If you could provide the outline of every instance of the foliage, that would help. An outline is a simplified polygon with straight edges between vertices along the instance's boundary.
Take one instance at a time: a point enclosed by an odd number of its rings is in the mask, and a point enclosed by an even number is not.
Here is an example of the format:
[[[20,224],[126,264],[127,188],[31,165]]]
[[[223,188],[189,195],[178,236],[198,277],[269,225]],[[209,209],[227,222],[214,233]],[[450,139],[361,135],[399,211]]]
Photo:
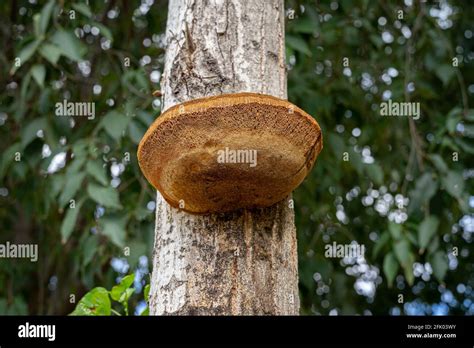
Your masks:
[[[129,315],[129,309],[128,304],[130,297],[134,294],[135,290],[131,285],[133,284],[135,274],[124,276],[118,285],[116,285],[109,291],[102,287],[98,287],[94,288],[86,294],[84,296],[79,302],[71,315],[85,315],[89,316],[108,315],[121,315],[119,311],[113,310],[111,300],[115,301],[123,307],[123,312],[125,315]],[[144,300],[148,302],[149,285],[146,285],[144,293]],[[142,315],[148,315],[148,307],[142,311]]]
[[[347,1],[318,2],[287,0],[286,37],[289,99],[313,115],[323,128],[324,148],[312,173],[294,195],[298,237],[302,314],[473,314],[474,281],[472,239],[472,188],[474,145],[473,60],[472,20],[474,9],[459,0],[431,4],[408,1],[393,4],[382,1]],[[159,0],[150,7],[139,1],[71,2],[22,0],[1,2],[0,103],[0,219],[2,226],[0,242],[38,243],[40,256],[35,264],[26,260],[0,260],[0,313],[17,314],[126,314],[142,300],[140,294],[146,282],[146,256],[150,257],[153,244],[154,193],[139,171],[135,155],[137,144],[159,110],[160,101],[152,96],[162,70],[167,3]],[[408,117],[380,117],[379,104],[386,100],[420,102],[422,118],[413,121]],[[355,242],[366,247],[365,260],[324,258],[324,247],[332,243],[349,244]],[[57,102],[95,102],[95,117],[56,117]],[[77,304],[70,301],[71,294],[81,299]],[[459,58],[459,67],[453,67],[453,58]],[[405,304],[396,302],[401,293]],[[436,10],[448,15],[443,20]]]
[[[117,276],[110,262],[122,257],[132,269],[137,267],[140,255],[150,255],[153,239],[153,204],[155,193],[140,173],[136,159],[136,147],[144,132],[159,111],[159,100],[152,97],[151,91],[160,86],[148,78],[153,71],[161,71],[161,62],[164,52],[161,43],[167,4],[158,2],[145,14],[135,11],[139,3],[125,2],[60,2],[52,0],[35,4],[24,1],[0,2],[2,49],[0,54],[1,68],[0,79],[3,90],[0,98],[1,138],[0,185],[9,191],[0,198],[1,242],[10,241],[38,243],[40,256],[37,263],[15,260],[0,261],[0,297],[11,310],[18,308],[20,315],[27,304],[29,314],[69,314],[76,305],[70,301],[71,295],[79,298],[96,284],[111,286]],[[95,102],[95,117],[58,117],[56,104],[65,100],[75,102]],[[141,45],[146,38],[155,40],[147,47]],[[141,290],[144,280],[142,274],[136,282]],[[16,57],[21,58],[21,66],[14,65]],[[17,152],[22,156],[18,162],[14,156]],[[154,58],[151,63],[146,60],[145,56]]]
[[[472,171],[474,143],[472,132],[474,110],[468,108],[472,102],[473,62],[472,41],[463,36],[466,30],[472,30],[471,13],[461,2],[449,1],[451,27],[442,29],[446,22],[434,17],[440,9],[448,13],[443,4],[424,4],[408,1],[403,4],[369,1],[354,2],[342,1],[312,6],[305,2],[293,2],[289,6],[295,10],[294,19],[288,21],[287,36],[294,38],[286,45],[289,64],[289,99],[306,109],[320,122],[325,138],[325,147],[310,177],[295,194],[300,263],[300,276],[304,313],[375,314],[423,314],[472,313],[473,260],[472,239]],[[354,241],[366,247],[365,261],[322,258],[324,245],[333,242],[348,244]],[[413,121],[406,117],[380,117],[380,104],[388,99],[404,102],[420,102],[422,118]],[[459,61],[459,67],[452,67],[455,56]],[[400,294],[404,296],[404,304],[397,302]]]

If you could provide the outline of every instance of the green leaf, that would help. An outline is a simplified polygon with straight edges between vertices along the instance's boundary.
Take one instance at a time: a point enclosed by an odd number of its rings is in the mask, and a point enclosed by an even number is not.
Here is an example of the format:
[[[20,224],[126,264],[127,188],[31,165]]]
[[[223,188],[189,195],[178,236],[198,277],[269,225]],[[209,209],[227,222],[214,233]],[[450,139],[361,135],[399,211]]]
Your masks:
[[[413,268],[413,264],[415,260],[413,254],[410,254],[409,257],[408,263],[406,267],[404,267],[404,272],[405,278],[409,286],[412,286],[414,282],[414,275]]]
[[[89,195],[94,201],[103,206],[108,208],[112,208],[121,209],[122,207],[119,200],[119,195],[117,190],[111,187],[104,187],[97,185],[93,183],[90,183],[87,188],[87,191]]]
[[[81,61],[87,49],[86,47],[72,32],[61,29],[56,31],[51,40],[60,50],[63,55],[74,61]]]
[[[415,188],[410,194],[410,202],[408,210],[409,214],[424,204],[430,200],[435,194],[438,189],[438,183],[433,176],[432,172],[427,172],[418,179],[416,183]]]
[[[413,264],[415,260],[414,255],[411,253],[409,240],[403,239],[394,243],[393,247],[394,253],[404,271],[405,278],[410,286],[413,284],[414,280],[413,268]]]
[[[118,141],[122,136],[127,127],[129,122],[131,119],[125,115],[115,110],[114,110],[107,113],[101,122],[102,126],[111,137]]]
[[[40,64],[35,64],[31,69],[31,73],[34,79],[41,88],[45,87],[44,86],[44,81],[46,73],[46,69],[45,69],[44,65]]]
[[[113,42],[113,37],[112,33],[108,27],[100,23],[96,22],[95,21],[93,25],[99,28],[100,32],[104,37],[112,42]]]
[[[455,138],[455,143],[461,147],[463,151],[470,154],[474,154],[474,145],[467,141],[465,141],[460,138]]]
[[[39,32],[41,35],[45,34],[47,29],[52,12],[55,2],[54,0],[50,0],[43,8],[41,11],[40,15],[39,26]]]
[[[21,152],[22,148],[22,144],[18,142],[13,144],[5,150],[3,152],[0,158],[0,180],[3,179],[3,178],[7,171],[11,162],[14,160],[16,151],[17,152]]]
[[[329,134],[328,140],[335,155],[338,159],[342,160],[343,156],[343,154],[346,150],[346,147],[343,139],[341,136],[334,134]]]
[[[74,153],[74,158],[69,162],[67,167],[66,170],[66,176],[72,175],[77,172],[80,171],[87,160],[87,155],[84,153],[76,153],[72,152]]]
[[[399,265],[393,253],[391,252],[387,254],[386,254],[384,258],[383,265],[383,270],[388,282],[388,286],[391,288],[398,271]]]
[[[109,183],[107,177],[106,172],[101,162],[97,161],[89,160],[86,166],[86,170],[88,174],[94,178],[101,184],[105,186]]]
[[[98,287],[93,289],[84,296],[77,305],[74,311],[69,315],[76,315],[99,316],[104,315],[108,316],[111,315],[111,304],[109,296],[109,292],[103,287]]]
[[[39,51],[40,54],[51,63],[51,64],[56,65],[61,55],[61,49],[60,49],[56,46],[52,44],[47,43],[43,43],[40,48]]]
[[[97,253],[98,243],[98,236],[96,235],[89,235],[85,241],[81,244],[82,256],[82,266],[87,266],[92,260],[96,254]]]
[[[383,40],[381,39],[380,35],[372,34],[369,37],[371,41],[377,48],[378,49],[380,49],[384,44]]]
[[[33,23],[34,33],[37,38],[41,37],[40,22],[40,17],[41,17],[40,13],[35,13],[37,14],[33,15]]]
[[[466,136],[472,138],[474,137],[474,125],[464,124],[463,127],[464,128],[463,133]]]
[[[14,296],[13,299],[13,303],[9,304],[8,304],[6,299],[2,298],[0,298],[0,312],[4,315],[28,315],[28,307],[27,305],[22,298],[18,296]]]
[[[431,240],[436,233],[439,223],[439,219],[435,216],[431,215],[423,220],[423,221],[420,225],[418,231],[418,237],[419,245],[421,249],[421,252],[424,252],[424,250],[428,245]]]
[[[462,194],[464,190],[464,181],[462,176],[460,173],[453,171],[448,171],[447,175],[442,177],[442,182],[444,187],[448,193],[452,196],[456,198],[461,198]]]
[[[92,13],[88,5],[84,3],[74,3],[73,5],[72,3],[72,8],[90,19],[92,17]]]
[[[74,208],[69,208],[66,213],[61,225],[61,240],[64,245],[68,240],[70,236],[74,229],[79,212],[84,201],[80,200],[75,206]]]
[[[27,147],[35,138],[36,140],[38,130],[44,130],[47,126],[47,121],[45,117],[41,117],[39,118],[35,118],[31,121],[29,121],[25,127],[23,129],[21,133],[21,141],[22,147],[23,149]]]
[[[446,128],[450,134],[452,134],[456,131],[456,127],[461,120],[461,117],[459,116],[457,117],[448,117],[446,120]]]
[[[150,284],[147,284],[144,289],[144,299],[148,304],[149,298]]]
[[[447,172],[449,168],[448,167],[442,158],[442,157],[437,154],[430,154],[429,157],[435,166],[441,173],[445,173]]]
[[[132,120],[129,125],[129,129],[128,127],[130,138],[135,144],[139,144],[142,138],[146,131],[146,129],[141,123],[134,120]]]
[[[437,76],[443,83],[446,86],[449,82],[454,76],[456,72],[455,68],[451,65],[447,64],[443,64],[435,69],[435,73]]]
[[[436,235],[432,240],[429,245],[427,249],[429,254],[432,254],[437,251],[438,247],[439,248],[440,243],[439,239],[440,240],[439,236]]]
[[[405,268],[409,266],[410,258],[410,247],[409,243],[405,238],[394,243],[394,251],[395,255],[402,266],[403,267]]]
[[[356,170],[359,175],[363,175],[364,165],[361,154],[355,151],[353,147],[350,147],[347,152],[349,153],[349,162],[354,169]]]
[[[141,241],[137,239],[132,240],[127,242],[127,247],[129,247],[129,251],[131,252],[127,256],[128,263],[132,265],[137,263],[140,257],[141,256],[147,254],[148,249],[147,247],[147,243]]]
[[[65,185],[60,195],[59,200],[59,206],[62,207],[67,203],[68,203],[70,199],[74,198],[79,189],[82,185],[82,182],[85,177],[85,172],[75,172],[67,176]]]
[[[406,235],[405,233],[405,236],[407,239],[413,246],[418,247],[418,242],[415,235],[411,233],[407,233]]]
[[[375,184],[379,185],[379,186],[383,184],[383,178],[384,176],[383,171],[380,165],[373,163],[375,164],[369,164],[365,165],[366,171],[370,179],[375,182]]]
[[[301,18],[296,21],[292,21],[291,24],[291,31],[293,31],[299,33],[312,34],[318,27],[317,22],[309,18]]]
[[[402,225],[400,224],[395,223],[391,221],[388,224],[388,229],[390,233],[390,234],[395,241],[400,240],[402,236]]]
[[[307,42],[300,37],[299,36],[287,35],[286,38],[286,43],[289,47],[306,55],[310,56],[312,55],[310,50],[307,44]]]
[[[38,39],[34,41],[25,46],[20,52],[17,57],[19,60],[20,66],[16,66],[16,58],[13,65],[10,70],[10,74],[12,75],[22,66],[28,61],[31,56],[35,53],[41,42],[42,41]]]
[[[474,109],[469,109],[465,117],[466,120],[474,122]]]
[[[127,295],[128,297],[127,291],[133,283],[134,282],[135,274],[131,274],[122,278],[122,279],[119,284],[114,286],[110,291],[110,295],[112,299],[121,303],[128,301]]]
[[[375,247],[374,245],[372,256],[374,259],[377,258],[378,255],[383,247],[387,244],[390,239],[390,236],[388,232],[386,231],[382,233],[380,237],[376,242]]]
[[[65,177],[63,174],[57,173],[56,174],[50,177],[50,185],[48,189],[48,193],[50,198],[54,200],[57,197],[64,186],[65,181]]]
[[[443,251],[439,250],[433,254],[430,260],[433,269],[433,273],[439,282],[443,282],[445,276],[448,269],[448,261],[447,256]]]
[[[99,226],[101,230],[101,233],[110,239],[112,243],[113,243],[119,247],[123,247],[125,243],[126,232],[125,228],[127,221],[127,216],[109,215],[102,217],[99,221]]]

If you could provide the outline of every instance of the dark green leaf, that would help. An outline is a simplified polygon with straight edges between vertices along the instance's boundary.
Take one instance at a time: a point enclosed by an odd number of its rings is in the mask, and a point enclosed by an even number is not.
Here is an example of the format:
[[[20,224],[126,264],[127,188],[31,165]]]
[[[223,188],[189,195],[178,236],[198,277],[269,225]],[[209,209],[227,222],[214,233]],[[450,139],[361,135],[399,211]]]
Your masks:
[[[383,183],[383,178],[384,176],[383,171],[380,165],[373,163],[375,164],[367,164],[365,165],[366,171],[369,177],[374,183],[378,185],[382,185]]]
[[[405,268],[409,266],[410,256],[411,252],[410,250],[410,246],[408,241],[404,239],[403,239],[394,243],[394,251],[395,255],[402,266],[403,267]]]
[[[100,32],[104,37],[112,42],[113,42],[113,37],[112,33],[108,27],[100,23],[96,22],[95,21],[94,25],[99,28]]]
[[[122,136],[127,127],[129,122],[131,118],[119,112],[114,110],[109,112],[103,119],[101,122],[102,126],[111,137],[118,141]]]
[[[86,3],[74,3],[73,5],[72,3],[72,8],[85,16],[89,18],[92,17],[92,13],[89,7]]]
[[[61,240],[64,245],[68,240],[70,236],[74,229],[78,215],[83,203],[83,199],[76,204],[74,208],[69,207],[62,222],[61,227]]]
[[[118,209],[122,208],[119,199],[119,195],[117,190],[111,187],[104,187],[97,185],[93,183],[89,183],[88,188],[87,186],[87,191],[90,197],[99,204],[107,208],[114,208]]]
[[[410,198],[410,202],[408,210],[410,213],[417,209],[422,205],[429,201],[434,195],[438,189],[438,182],[434,178],[432,173],[426,172],[416,181],[415,190],[411,191]]]
[[[108,180],[105,169],[104,168],[101,162],[92,160],[89,160],[86,166],[86,169],[87,173],[97,180],[99,183],[105,186],[108,184]]]
[[[54,8],[55,1],[54,0],[50,0],[43,8],[40,14],[39,27],[40,35],[41,35],[45,34],[47,29],[51,14]]]
[[[19,58],[20,66],[17,66],[15,60],[12,67],[10,71],[11,76],[12,75],[17,71],[19,67],[23,66],[35,52],[39,46],[41,42],[42,41],[38,39],[30,43],[23,48],[20,52],[17,57]]]
[[[83,181],[85,177],[85,172],[76,172],[67,176],[65,185],[61,194],[59,198],[59,205],[62,207],[72,199],[73,199],[76,194],[81,186]]]
[[[439,282],[443,282],[445,276],[448,269],[448,261],[447,256],[444,252],[439,250],[432,255],[431,260],[431,264],[433,269],[433,273]]]
[[[390,237],[389,233],[385,231],[385,233],[384,231],[378,240],[377,240],[373,250],[373,256],[374,260],[378,255],[383,247],[389,242],[390,238]]]
[[[129,131],[130,139],[136,144],[138,145],[146,131],[146,129],[140,122],[133,120],[129,124]]]
[[[312,55],[310,50],[305,40],[304,40],[300,37],[299,36],[287,35],[286,39],[286,43],[289,47],[306,55],[310,56]]]
[[[402,225],[391,221],[388,223],[388,227],[390,234],[395,241],[400,240],[402,237]]]
[[[43,43],[40,48],[39,51],[41,55],[51,63],[51,64],[56,65],[60,57],[62,51],[56,46],[52,44],[47,43]]]
[[[21,133],[22,137],[21,138],[22,147],[23,149],[27,147],[37,136],[37,132],[40,130],[44,130],[47,126],[47,121],[45,117],[39,117],[41,118],[36,118],[29,122],[23,129]]]
[[[446,86],[449,82],[454,76],[456,72],[454,67],[448,64],[444,64],[436,68],[435,73],[438,77],[443,83]]]
[[[432,154],[429,156],[432,161],[437,169],[442,173],[446,173],[448,170],[449,169],[445,162],[441,156],[437,154]]]
[[[439,223],[439,219],[435,216],[431,215],[423,220],[419,227],[418,233],[418,237],[419,245],[422,251],[427,247],[432,238],[436,233]]]
[[[56,31],[51,40],[59,49],[63,55],[74,61],[81,61],[87,49],[84,45],[71,31],[61,30]]]
[[[394,278],[397,274],[399,266],[397,261],[393,253],[391,252],[387,254],[386,254],[384,258],[383,267],[384,273],[387,279],[388,285],[390,287],[392,287]]]
[[[442,182],[444,187],[448,193],[452,196],[456,198],[461,198],[462,194],[464,190],[464,181],[462,176],[460,173],[453,171],[449,170],[451,171],[448,171],[447,175],[442,177]]]
[[[44,81],[46,73],[46,70],[44,66],[45,65],[37,64],[31,68],[31,73],[34,79],[41,88],[44,87]]]
[[[101,233],[109,238],[113,243],[119,247],[123,247],[125,243],[126,231],[125,229],[127,221],[127,216],[110,215],[102,217],[99,221],[99,225],[101,229]]]

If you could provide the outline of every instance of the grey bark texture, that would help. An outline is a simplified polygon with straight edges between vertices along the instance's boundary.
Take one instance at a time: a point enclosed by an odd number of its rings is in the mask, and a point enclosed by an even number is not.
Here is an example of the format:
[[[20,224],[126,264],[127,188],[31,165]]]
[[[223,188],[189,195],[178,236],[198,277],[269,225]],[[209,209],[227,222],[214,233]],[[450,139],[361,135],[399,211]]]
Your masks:
[[[224,214],[192,215],[170,207],[158,191],[157,198],[155,239],[150,296],[150,315],[294,315],[299,313],[297,246],[293,207],[291,196],[271,207],[255,210],[247,210]],[[284,0],[170,0],[166,34],[167,48],[163,77],[161,83],[163,95],[163,110],[179,103],[201,97],[240,92],[252,92],[268,94],[282,98],[287,97],[284,36]]]

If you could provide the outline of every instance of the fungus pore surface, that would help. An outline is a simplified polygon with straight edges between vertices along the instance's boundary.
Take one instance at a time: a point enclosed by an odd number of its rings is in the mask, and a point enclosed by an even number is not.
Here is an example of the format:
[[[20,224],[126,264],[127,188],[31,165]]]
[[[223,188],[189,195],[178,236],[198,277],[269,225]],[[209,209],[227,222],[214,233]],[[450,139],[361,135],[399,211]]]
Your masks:
[[[267,207],[283,199],[299,185],[313,166],[322,148],[322,134],[318,123],[304,111],[287,101],[263,94],[247,93],[238,93],[198,99],[180,104],[166,110],[150,127],[139,144],[138,159],[141,170],[147,179],[163,196],[169,204],[188,212],[201,214],[233,211],[237,209]]]

